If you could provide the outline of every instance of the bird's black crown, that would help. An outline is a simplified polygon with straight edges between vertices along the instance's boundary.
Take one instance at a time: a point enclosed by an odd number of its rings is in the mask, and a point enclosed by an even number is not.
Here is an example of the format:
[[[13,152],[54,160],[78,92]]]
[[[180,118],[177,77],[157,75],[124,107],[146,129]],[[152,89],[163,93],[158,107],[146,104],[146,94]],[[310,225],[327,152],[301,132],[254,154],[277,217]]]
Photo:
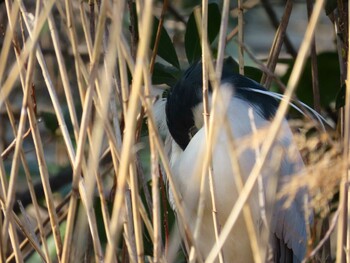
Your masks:
[[[195,126],[194,122],[193,109],[202,102],[202,64],[200,60],[190,66],[185,72],[181,78],[171,89],[167,98],[166,110],[167,124],[171,135],[177,144],[184,150],[187,146],[191,138],[192,131]],[[252,90],[261,90],[266,91],[265,88],[255,81],[234,72],[237,63],[230,57],[224,60],[221,80],[221,84],[226,83],[231,84],[234,96],[247,102],[257,109],[260,114],[266,119],[270,119],[274,115],[278,105],[278,102],[272,97],[268,95],[255,92]],[[209,91],[211,91],[211,87],[209,83]]]

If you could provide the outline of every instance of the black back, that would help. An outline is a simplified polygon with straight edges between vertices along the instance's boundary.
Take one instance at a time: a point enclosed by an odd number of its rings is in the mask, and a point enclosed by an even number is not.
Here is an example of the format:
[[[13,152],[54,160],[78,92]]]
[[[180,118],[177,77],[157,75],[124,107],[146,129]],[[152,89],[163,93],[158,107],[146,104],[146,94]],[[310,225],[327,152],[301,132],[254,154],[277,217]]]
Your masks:
[[[178,145],[184,150],[187,146],[191,138],[191,131],[193,130],[194,124],[193,108],[202,102],[202,65],[201,61],[197,61],[188,68],[182,77],[171,89],[168,95],[166,107],[167,124],[171,135]],[[234,96],[245,101],[257,109],[263,118],[268,119],[273,117],[278,106],[278,102],[272,97],[268,95],[259,93],[249,90],[249,89],[256,89],[266,91],[266,89],[258,83],[248,78],[234,72],[234,63],[231,57],[224,60],[221,83],[229,83],[232,87]],[[209,84],[209,91],[211,91],[211,87]]]

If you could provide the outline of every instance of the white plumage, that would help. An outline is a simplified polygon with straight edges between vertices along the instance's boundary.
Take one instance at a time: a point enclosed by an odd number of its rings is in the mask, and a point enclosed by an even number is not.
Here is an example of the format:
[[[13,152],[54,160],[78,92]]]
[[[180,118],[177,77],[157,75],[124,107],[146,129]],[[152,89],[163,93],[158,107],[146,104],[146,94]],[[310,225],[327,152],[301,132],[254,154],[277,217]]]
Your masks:
[[[278,188],[285,184],[293,174],[300,172],[303,168],[303,163],[300,155],[293,141],[293,137],[286,120],[282,126],[280,135],[273,148],[272,153],[265,165],[261,175],[264,200],[259,199],[259,189],[256,185],[249,199],[255,230],[259,239],[258,241],[263,251],[267,248],[263,235],[264,223],[263,211],[268,213],[267,218],[271,218],[269,235],[270,247],[269,261],[276,262],[299,262],[305,257],[307,236],[304,208],[305,190],[300,190],[290,207],[283,209],[283,200],[272,201],[268,199],[274,195],[274,184],[278,181]],[[197,104],[191,108],[194,124],[198,130],[193,136],[185,147],[180,147],[169,132],[165,124],[164,109],[166,101],[157,102],[156,117],[162,132],[166,138],[166,145],[171,161],[171,166],[177,190],[182,198],[192,232],[194,232],[197,215],[200,186],[200,175],[196,174],[196,166],[202,159],[206,144],[206,137],[204,128],[201,121],[202,103]],[[243,181],[247,179],[257,159],[257,148],[252,143],[247,147],[243,147],[244,142],[253,142],[256,138],[261,144],[271,122],[260,112],[262,108],[242,97],[236,95],[234,86],[230,83],[221,85],[221,89],[233,90],[234,96],[226,94],[227,108],[226,113],[235,141],[236,149],[239,153],[239,160]],[[238,196],[235,178],[236,174],[233,171],[229,151],[228,137],[224,128],[220,127],[217,141],[213,149],[212,160],[212,168],[214,181],[219,229],[223,226]],[[222,249],[225,262],[253,262],[251,243],[246,229],[246,225],[243,215],[241,215]],[[215,236],[210,192],[208,180],[206,180],[204,209],[201,226],[196,241],[202,256],[205,259],[215,243]],[[252,120],[259,132],[254,140]],[[170,192],[169,197],[175,211],[177,211]],[[262,202],[267,207],[261,207]]]

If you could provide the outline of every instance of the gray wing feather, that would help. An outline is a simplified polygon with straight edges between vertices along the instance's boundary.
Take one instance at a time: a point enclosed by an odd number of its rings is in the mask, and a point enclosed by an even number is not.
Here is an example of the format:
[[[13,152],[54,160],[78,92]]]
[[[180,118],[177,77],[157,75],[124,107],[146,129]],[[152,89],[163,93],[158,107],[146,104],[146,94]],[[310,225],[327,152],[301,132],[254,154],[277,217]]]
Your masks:
[[[289,207],[285,207],[285,198],[278,200],[275,206],[272,218],[272,232],[273,234],[271,242],[273,249],[274,262],[281,262],[285,263],[290,262],[294,263],[302,261],[305,257],[307,244],[307,233],[306,229],[307,225],[305,221],[305,200],[308,200],[306,189],[300,189]],[[293,160],[287,155],[281,166],[281,181],[280,186],[281,186],[288,182],[292,175],[303,169],[304,165],[300,155],[297,151],[296,154],[296,158],[294,155]],[[310,216],[309,221],[313,220],[311,211]],[[286,144],[293,148],[289,142],[288,144]]]

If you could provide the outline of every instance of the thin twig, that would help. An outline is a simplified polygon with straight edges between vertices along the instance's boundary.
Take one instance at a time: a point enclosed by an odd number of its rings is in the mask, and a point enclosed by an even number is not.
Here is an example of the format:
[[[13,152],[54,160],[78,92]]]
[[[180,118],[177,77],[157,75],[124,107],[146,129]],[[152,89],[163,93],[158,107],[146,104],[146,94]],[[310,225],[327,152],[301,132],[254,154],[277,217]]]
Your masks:
[[[243,10],[243,4],[242,0],[238,0],[238,37],[239,43],[243,43],[244,43],[244,29]],[[239,44],[238,47],[239,65],[239,73],[242,75],[244,75],[244,48]]]
[[[14,151],[16,143],[16,137],[1,154],[1,158],[4,160],[6,160],[6,159],[11,153],[12,152]],[[22,141],[23,140],[29,135],[31,130],[30,129],[29,127],[26,132],[23,135]]]
[[[51,258],[50,258],[47,244],[41,216],[39,211],[39,207],[37,199],[35,190],[29,170],[28,162],[27,161],[24,154],[23,149],[21,149],[20,156],[26,177],[30,196],[31,201],[33,204],[35,210],[35,214],[38,226],[42,244],[43,244],[45,256],[45,260],[48,262],[51,262]],[[9,119],[14,133],[16,136],[16,129],[15,120],[10,107],[9,103],[6,103],[7,110],[9,114]],[[18,200],[17,195],[16,193],[15,201],[16,200]],[[21,204],[22,206],[22,201]]]
[[[284,15],[283,13],[282,19],[278,27],[274,40],[273,44],[271,48],[267,63],[267,68],[272,72],[274,72],[281,50],[283,42],[285,41],[286,36],[286,32],[292,10],[293,4],[293,0],[288,0],[285,6]],[[260,83],[266,87],[268,90],[270,86],[272,81],[272,77],[263,72],[263,74]]]
[[[137,48],[139,39],[138,38],[138,32],[137,28],[136,19],[137,16],[135,12],[134,5],[134,1],[132,0],[127,0],[130,16],[130,24],[129,28],[131,35],[131,45],[130,43],[131,49],[131,53],[133,58],[135,59],[136,57]]]
[[[150,72],[152,75],[154,68],[155,62],[158,50],[161,35],[161,31],[163,26],[165,13],[167,12],[168,6],[168,0],[164,0],[160,18],[159,19],[155,42],[150,62]]]
[[[302,263],[305,263],[310,259],[314,257],[330,238],[330,236],[336,228],[339,216],[340,208],[340,206],[337,211],[335,213],[330,226],[329,228],[318,244],[305,259],[303,259]],[[326,256],[331,256],[330,254]]]
[[[92,40],[92,44],[94,44],[95,40],[95,0],[89,0],[90,14],[89,18],[90,24],[90,33]]]
[[[346,262],[348,258],[348,254],[345,250],[349,249],[348,239],[350,238],[349,231],[350,233],[349,210],[349,197],[350,199],[349,190],[349,156],[350,134],[350,87],[349,89],[350,81],[350,69],[349,64],[350,60],[350,56],[347,56],[347,63],[345,84],[346,84],[345,102],[345,106],[342,110],[342,119],[343,129],[342,131],[344,147],[343,150],[343,154],[342,177],[340,185],[339,202],[340,212],[338,226],[337,236],[337,240],[336,263]],[[338,1],[338,6],[340,14],[340,22],[344,26],[345,21],[343,15],[342,5],[343,5],[342,1]],[[348,44],[350,40],[349,36],[343,31],[348,30],[343,28],[342,33],[346,35],[346,39]],[[349,26],[350,22],[346,21]]]
[[[23,69],[30,54],[37,42],[41,31],[45,23],[53,5],[56,0],[49,0],[46,4],[44,10],[40,14],[37,20],[36,26],[34,30],[31,38],[28,38],[23,48],[21,53],[15,53],[19,56],[17,62],[12,66],[7,79],[2,85],[0,92],[0,109],[14,87],[15,82]],[[17,52],[16,48],[15,49]]]
[[[271,21],[271,22],[275,29],[278,29],[279,25],[280,24],[276,14],[272,7],[270,2],[268,1],[270,0],[261,0],[262,4],[265,9],[265,10]],[[292,44],[291,40],[289,38],[287,34],[284,39],[284,43],[287,51],[293,58],[296,58],[297,54],[296,50],[295,49]]]
[[[63,200],[61,203],[56,206],[56,213],[60,214],[59,221],[59,223],[66,219],[67,214],[64,210],[63,212],[62,210],[68,202],[69,200],[70,194],[68,194]],[[47,229],[45,234],[46,236],[52,233],[52,228],[45,228],[48,223],[50,223],[50,217],[48,216],[43,220],[42,224],[45,229]],[[20,246],[21,250],[24,250],[24,248],[28,243],[32,243],[30,237],[26,236],[26,238],[21,242]],[[13,214],[16,223],[20,229],[23,229],[22,225],[21,227],[21,222],[15,214]],[[13,252],[7,259],[8,263],[13,261],[15,256]],[[36,235],[39,231],[38,227],[34,230],[34,231]],[[25,233],[25,228],[23,232]],[[30,254],[31,252],[27,253]]]
[[[220,29],[218,47],[218,52],[216,64],[216,77],[219,81],[221,78],[223,64],[223,60],[225,55],[226,39],[226,36],[228,23],[229,11],[229,7],[230,1],[228,0],[224,0],[222,13],[221,18]]]
[[[207,143],[209,143],[208,139],[209,137],[209,120],[210,116],[209,103],[209,66],[208,66],[210,59],[209,55],[209,51],[206,47],[208,46],[208,0],[202,0],[202,16],[201,18],[198,11],[196,17],[198,25],[201,25],[201,27],[198,26],[201,38],[202,54],[202,75],[203,111],[203,115],[204,125]],[[208,169],[203,169],[203,173],[201,175],[201,183],[197,218],[194,233],[195,241],[197,241],[200,236],[200,230],[202,226],[202,219],[204,211],[205,197],[205,192],[204,192],[206,181],[207,171],[209,175],[209,182],[211,201],[214,232],[216,241],[217,242],[219,234],[219,227],[217,209],[215,188],[213,174],[213,170],[212,165],[208,165]],[[224,262],[224,259],[222,251],[220,251],[219,256],[219,261],[220,263]],[[221,50],[221,59],[223,59],[223,47],[222,45]],[[221,45],[224,44],[223,39],[224,36],[222,36],[221,41]],[[191,253],[190,255],[190,261],[191,259]]]
[[[311,64],[312,82],[313,96],[314,108],[318,113],[321,111],[320,98],[319,82],[318,75],[318,66],[317,61],[316,44],[315,37],[313,37],[313,40],[310,48]],[[313,1],[311,0],[307,0],[306,2],[307,6],[307,9],[309,20],[311,15],[313,7]]]
[[[151,166],[152,188],[152,210],[153,228],[154,232],[152,233],[154,241],[153,242],[153,262],[158,263],[161,261],[162,253],[161,231],[160,212],[159,184],[159,156],[156,150],[155,142],[155,138],[156,134],[153,129],[152,125],[148,122],[149,138],[150,152]],[[145,97],[148,102],[148,106],[152,104],[150,77],[145,76]],[[164,5],[168,1],[165,0]],[[165,8],[163,5],[163,9]]]

